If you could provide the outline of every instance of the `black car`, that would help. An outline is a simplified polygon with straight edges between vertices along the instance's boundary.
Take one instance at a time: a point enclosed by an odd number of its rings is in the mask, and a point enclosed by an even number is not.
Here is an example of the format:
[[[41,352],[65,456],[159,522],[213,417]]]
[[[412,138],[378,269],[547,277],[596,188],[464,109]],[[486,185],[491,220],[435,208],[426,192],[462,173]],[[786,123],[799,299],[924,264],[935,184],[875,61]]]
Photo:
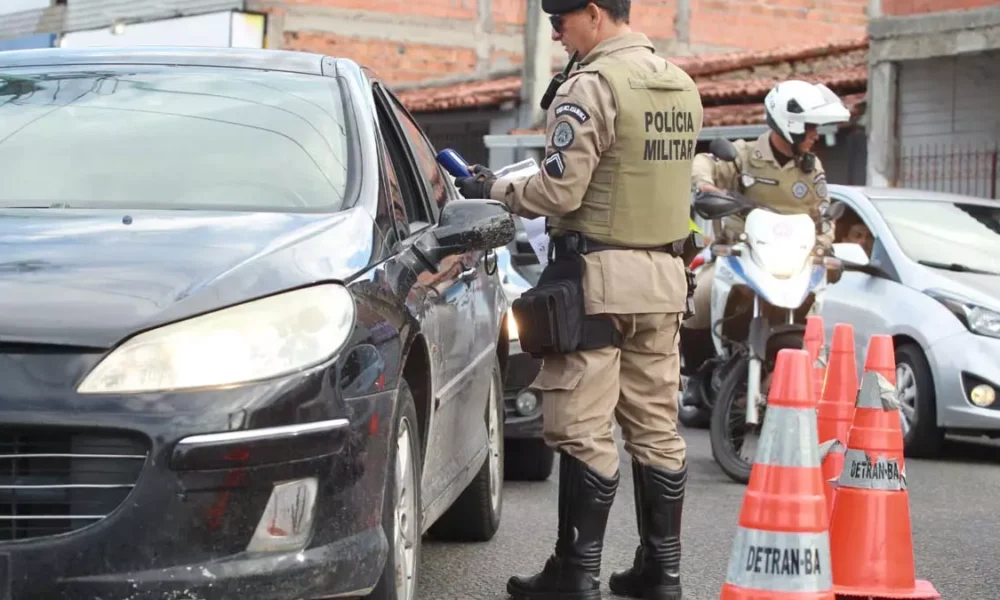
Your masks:
[[[509,480],[544,481],[551,475],[554,463],[554,451],[546,445],[542,437],[544,391],[532,386],[541,368],[541,360],[521,350],[517,323],[509,308],[507,318],[509,345],[509,356],[503,381],[505,410],[504,434],[505,440],[505,476]],[[508,303],[512,303],[522,293],[537,284],[543,268],[538,260],[523,228],[518,227],[515,239],[504,248],[498,250],[501,281],[507,296]]]
[[[351,61],[306,53],[225,49],[148,48],[75,50],[51,49],[0,53],[0,572],[0,599],[176,598],[279,599],[331,597],[414,598],[421,533],[454,540],[490,540],[501,519],[503,470],[501,376],[508,351],[505,298],[497,277],[495,248],[513,240],[514,224],[505,206],[488,200],[462,200],[434,160],[434,150],[406,110],[377,78]]]

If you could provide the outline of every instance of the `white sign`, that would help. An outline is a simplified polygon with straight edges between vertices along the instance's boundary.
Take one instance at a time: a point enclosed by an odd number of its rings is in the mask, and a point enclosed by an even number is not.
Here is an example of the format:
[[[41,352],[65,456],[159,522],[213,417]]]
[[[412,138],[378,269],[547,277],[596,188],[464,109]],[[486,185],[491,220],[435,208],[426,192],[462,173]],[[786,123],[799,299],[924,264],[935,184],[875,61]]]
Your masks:
[[[59,47],[117,47],[162,46],[246,48],[264,48],[265,16],[234,11],[225,11],[201,15],[136,23],[117,23],[106,28],[65,33],[59,43]]]

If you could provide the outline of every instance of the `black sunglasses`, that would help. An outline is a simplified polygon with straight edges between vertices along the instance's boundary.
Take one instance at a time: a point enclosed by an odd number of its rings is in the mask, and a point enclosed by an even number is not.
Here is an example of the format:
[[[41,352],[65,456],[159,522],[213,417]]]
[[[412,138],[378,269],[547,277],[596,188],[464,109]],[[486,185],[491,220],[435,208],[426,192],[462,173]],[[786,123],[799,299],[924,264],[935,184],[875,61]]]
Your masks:
[[[563,34],[562,30],[564,22],[564,15],[569,14],[585,10],[586,6],[583,7],[566,13],[551,15],[549,17],[550,22],[553,29],[556,33]],[[600,5],[598,2],[592,2],[595,4]]]

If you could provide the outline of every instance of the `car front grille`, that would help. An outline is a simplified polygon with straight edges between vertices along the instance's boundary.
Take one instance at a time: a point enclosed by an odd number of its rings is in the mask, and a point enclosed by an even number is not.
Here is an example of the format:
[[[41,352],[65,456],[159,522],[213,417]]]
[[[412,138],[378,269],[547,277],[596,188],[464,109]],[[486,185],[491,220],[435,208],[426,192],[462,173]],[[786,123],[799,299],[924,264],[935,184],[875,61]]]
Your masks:
[[[122,503],[132,490],[142,470],[148,453],[148,446],[144,439],[115,433],[39,428],[20,428],[0,427],[0,541],[20,540],[61,534],[88,526],[106,517]]]

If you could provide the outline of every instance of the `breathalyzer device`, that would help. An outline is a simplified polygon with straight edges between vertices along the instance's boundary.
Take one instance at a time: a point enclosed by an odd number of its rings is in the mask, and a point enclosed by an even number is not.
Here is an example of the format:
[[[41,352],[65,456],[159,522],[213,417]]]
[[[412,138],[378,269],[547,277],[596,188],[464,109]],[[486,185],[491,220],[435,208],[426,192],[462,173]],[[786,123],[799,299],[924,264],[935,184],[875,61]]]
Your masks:
[[[461,155],[452,149],[447,148],[440,151],[436,157],[437,162],[450,174],[454,177],[458,178],[463,177],[468,177],[472,175],[468,164]]]

